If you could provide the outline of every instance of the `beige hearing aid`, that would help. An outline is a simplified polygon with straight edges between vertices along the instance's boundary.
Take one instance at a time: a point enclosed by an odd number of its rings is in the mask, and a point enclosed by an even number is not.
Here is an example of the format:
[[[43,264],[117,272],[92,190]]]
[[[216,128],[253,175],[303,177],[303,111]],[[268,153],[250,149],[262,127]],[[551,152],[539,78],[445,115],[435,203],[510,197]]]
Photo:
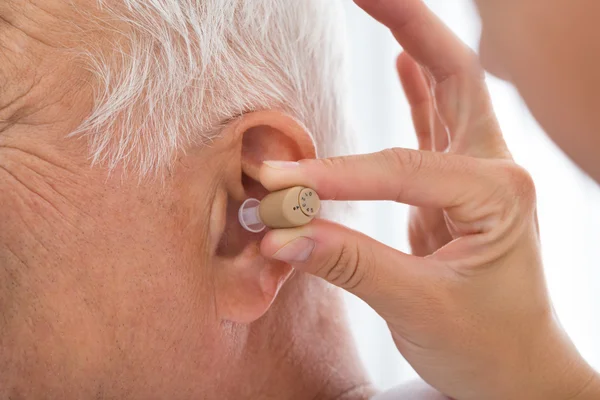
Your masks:
[[[240,208],[238,214],[240,224],[248,231],[257,233],[263,230],[267,227],[275,229],[298,227],[307,224],[316,217],[320,210],[320,199],[315,190],[305,187],[297,186],[268,194],[262,201],[255,199],[249,199],[244,202]]]

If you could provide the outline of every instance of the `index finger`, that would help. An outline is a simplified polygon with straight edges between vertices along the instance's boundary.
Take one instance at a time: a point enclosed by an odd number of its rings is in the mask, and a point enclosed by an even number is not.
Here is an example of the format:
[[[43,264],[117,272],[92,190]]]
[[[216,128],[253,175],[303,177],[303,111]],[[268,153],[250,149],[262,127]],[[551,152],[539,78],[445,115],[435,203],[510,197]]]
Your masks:
[[[374,18],[389,28],[402,47],[420,64],[427,69],[436,82],[440,82],[451,76],[458,74],[466,70],[471,71],[479,66],[474,52],[465,44],[420,0],[354,0],[356,4],[362,8]]]
[[[390,200],[421,207],[446,208],[461,206],[481,196],[482,192],[497,187],[494,177],[497,173],[489,160],[482,160],[454,154],[419,151],[396,148],[370,154],[313,160],[304,160],[297,164],[266,161],[260,171],[260,180],[264,187],[271,191],[279,190],[293,186],[303,186],[313,188],[323,200]]]

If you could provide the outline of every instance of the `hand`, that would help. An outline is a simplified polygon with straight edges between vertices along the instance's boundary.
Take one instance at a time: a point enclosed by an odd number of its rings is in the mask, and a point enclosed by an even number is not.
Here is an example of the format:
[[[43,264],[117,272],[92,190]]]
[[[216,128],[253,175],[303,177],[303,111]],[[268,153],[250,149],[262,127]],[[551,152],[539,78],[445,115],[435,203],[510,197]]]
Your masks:
[[[398,57],[397,68],[400,79],[411,108],[414,125],[420,151],[446,152],[484,158],[512,159],[500,133],[493,110],[490,104],[483,72],[479,66],[476,55],[454,37],[449,31],[443,32],[443,26],[438,24],[441,38],[449,37],[456,60],[463,59],[463,70],[448,71],[449,76],[434,74],[441,67],[451,70],[451,65],[435,65],[441,62],[435,59],[429,60],[429,69],[421,67],[408,53],[404,52]],[[430,255],[454,239],[443,210],[419,207],[410,207],[409,240],[414,254],[420,256]],[[485,141],[477,140],[478,128],[479,124],[489,132]],[[417,49],[417,55],[422,56],[421,52]]]
[[[305,160],[295,166],[266,163],[261,172],[261,182],[270,191],[301,184],[314,188],[323,199],[348,200],[391,200],[430,210],[430,215],[420,210],[420,232],[413,229],[412,237],[417,255],[404,254],[339,225],[319,220],[301,228],[271,231],[264,238],[261,248],[264,255],[288,262],[298,270],[316,275],[362,298],[386,320],[398,348],[423,379],[446,395],[459,399],[575,399],[600,398],[596,374],[581,358],[555,319],[545,286],[536,219],[535,189],[529,175],[512,161],[495,118],[477,57],[463,44],[418,0],[362,0],[357,2],[376,18],[390,28],[407,53],[399,59],[399,69],[412,108],[421,151],[393,149],[373,154],[320,160]],[[447,152],[424,151],[448,147]]]
[[[432,90],[434,86],[425,75],[423,69],[405,52],[398,57],[397,66],[400,79],[411,108],[413,122],[418,141],[419,150],[428,151],[454,151],[450,146],[447,134],[447,129],[438,113],[435,92]],[[409,240],[413,254],[419,256],[428,256],[453,240],[446,221],[444,210],[419,207],[410,207],[410,213],[408,230]]]

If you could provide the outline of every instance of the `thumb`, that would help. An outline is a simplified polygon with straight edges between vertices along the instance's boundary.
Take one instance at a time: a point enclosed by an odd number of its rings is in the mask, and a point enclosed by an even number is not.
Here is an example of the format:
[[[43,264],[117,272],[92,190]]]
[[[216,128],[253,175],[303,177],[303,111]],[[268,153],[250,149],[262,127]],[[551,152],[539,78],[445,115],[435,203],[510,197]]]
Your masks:
[[[406,305],[418,303],[417,298],[423,298],[423,290],[429,280],[426,275],[434,273],[435,268],[423,268],[423,264],[433,262],[428,259],[424,259],[399,252],[362,234],[335,223],[323,220],[316,220],[305,226],[291,229],[269,231],[261,243],[261,251],[264,256],[291,264],[295,269],[317,276],[361,298],[382,315],[392,313],[398,318],[398,308],[408,311]]]

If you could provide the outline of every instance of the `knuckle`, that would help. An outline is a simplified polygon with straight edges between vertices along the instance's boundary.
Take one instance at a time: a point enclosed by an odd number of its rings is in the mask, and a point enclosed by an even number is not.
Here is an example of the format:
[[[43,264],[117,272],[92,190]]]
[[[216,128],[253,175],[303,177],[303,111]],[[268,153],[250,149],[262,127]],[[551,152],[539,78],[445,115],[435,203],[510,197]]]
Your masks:
[[[404,176],[411,176],[419,174],[423,168],[425,159],[424,158],[424,153],[420,151],[411,150],[400,148],[393,148],[382,151],[383,165],[381,166],[385,169],[393,171],[402,171]],[[395,200],[400,202],[403,197],[404,185],[398,185],[397,193],[395,195]]]
[[[332,157],[330,158],[324,158],[312,160],[312,165],[316,166],[312,172],[317,172],[314,177],[316,178],[327,179],[338,174],[340,172],[344,171],[351,166],[346,157]]]
[[[452,68],[442,71],[433,71],[436,78],[435,86],[443,84],[454,79],[461,81],[469,81],[475,79],[481,81],[485,81],[485,70],[482,65],[478,54],[474,51],[470,49],[465,49],[464,53],[461,53],[461,58],[456,61],[455,62]]]
[[[481,63],[479,55],[469,48],[465,53],[463,61],[462,66],[459,70],[456,75],[460,78],[468,79],[470,80],[475,79],[481,81],[485,81],[485,71]]]
[[[334,157],[319,159],[313,161],[317,166],[311,175],[314,186],[313,188],[318,191],[322,188],[327,188],[330,200],[336,200],[339,196],[339,189],[338,185],[332,184],[333,177],[337,176],[340,171],[344,171],[348,164],[348,163],[344,157]]]
[[[504,163],[504,175],[508,181],[509,192],[514,199],[519,201],[520,205],[527,205],[529,209],[534,207],[536,202],[536,193],[535,184],[532,177],[527,170],[520,166],[511,162],[509,163]]]
[[[480,78],[481,80],[485,80],[485,71],[481,63],[479,55],[473,50],[469,49],[467,52],[465,59],[466,70],[470,72],[474,76]]]
[[[331,283],[339,287],[352,291],[362,284],[365,276],[364,272],[363,255],[359,246],[343,244],[337,253],[332,255],[324,264],[318,274]]]
[[[422,168],[424,160],[423,152],[419,151],[400,148],[393,148],[382,151],[382,155],[386,164],[394,169],[404,170],[408,172],[417,172]]]
[[[315,160],[315,162],[319,163],[321,167],[325,168],[326,169],[333,169],[342,164],[343,163],[343,159],[335,157],[331,158],[324,158]]]

